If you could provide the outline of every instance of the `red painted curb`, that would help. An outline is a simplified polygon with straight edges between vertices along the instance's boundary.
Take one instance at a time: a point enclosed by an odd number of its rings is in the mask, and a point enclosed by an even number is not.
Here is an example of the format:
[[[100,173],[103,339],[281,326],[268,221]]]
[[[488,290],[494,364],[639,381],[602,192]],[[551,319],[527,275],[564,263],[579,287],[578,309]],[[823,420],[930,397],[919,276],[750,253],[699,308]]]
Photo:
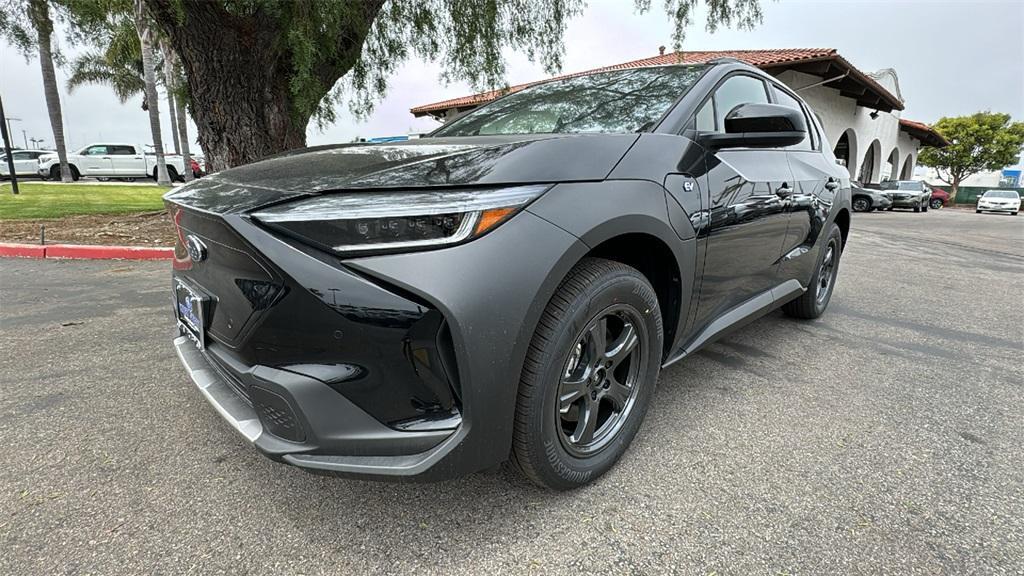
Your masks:
[[[39,245],[0,243],[0,257],[4,256],[38,258],[97,259],[161,260],[173,258],[173,248],[161,247],[109,246],[58,244]]]
[[[4,243],[0,243],[0,257],[14,257],[41,258],[45,258],[45,246],[30,244]]]

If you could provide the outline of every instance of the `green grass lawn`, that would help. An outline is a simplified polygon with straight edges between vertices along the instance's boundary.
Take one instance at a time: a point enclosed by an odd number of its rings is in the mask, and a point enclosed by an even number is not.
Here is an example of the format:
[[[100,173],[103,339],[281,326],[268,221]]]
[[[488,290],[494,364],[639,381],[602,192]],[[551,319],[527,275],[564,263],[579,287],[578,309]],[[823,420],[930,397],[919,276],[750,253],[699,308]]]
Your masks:
[[[79,184],[54,184],[42,182],[19,183],[19,195],[12,195],[10,182],[5,182],[0,187],[0,220],[55,218],[72,215],[93,214],[120,214],[155,211],[163,208],[162,196],[169,188],[154,186],[143,186]]]

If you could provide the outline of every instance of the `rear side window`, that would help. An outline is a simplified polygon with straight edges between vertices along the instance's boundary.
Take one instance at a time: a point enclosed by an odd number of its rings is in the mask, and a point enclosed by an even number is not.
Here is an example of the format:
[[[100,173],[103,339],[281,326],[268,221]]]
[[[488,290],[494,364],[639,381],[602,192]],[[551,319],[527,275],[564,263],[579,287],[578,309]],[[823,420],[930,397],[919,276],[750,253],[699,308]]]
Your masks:
[[[750,76],[738,75],[729,78],[717,89],[714,96],[715,100],[716,124],[719,130],[724,131],[724,120],[728,113],[741,104],[754,103],[768,103],[768,98],[763,81]]]
[[[813,129],[813,125],[807,118],[803,107],[798,100],[776,86],[772,84],[772,89],[774,93],[776,101],[779,105],[785,106],[799,111],[804,114],[808,132],[808,136],[801,142],[790,147],[790,149],[797,150],[810,150],[813,148],[810,136]]]
[[[134,155],[135,151],[134,147],[130,146],[120,145],[114,145],[110,147],[111,151],[110,153],[114,155]]]

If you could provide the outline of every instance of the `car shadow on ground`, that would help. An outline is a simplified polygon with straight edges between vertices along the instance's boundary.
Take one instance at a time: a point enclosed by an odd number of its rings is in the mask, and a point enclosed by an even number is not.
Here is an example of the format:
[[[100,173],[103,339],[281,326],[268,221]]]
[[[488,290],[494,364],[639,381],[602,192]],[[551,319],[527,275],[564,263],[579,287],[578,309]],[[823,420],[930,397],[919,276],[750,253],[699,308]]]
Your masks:
[[[410,539],[441,543],[447,546],[475,546],[483,539],[514,547],[516,540],[535,540],[553,517],[578,515],[580,523],[601,522],[604,515],[615,514],[632,499],[627,494],[655,494],[674,485],[674,475],[649,469],[658,465],[658,461],[645,461],[645,455],[662,449],[689,451],[687,446],[659,447],[651,430],[683,429],[716,402],[732,402],[738,381],[770,379],[773,352],[741,340],[745,332],[756,331],[760,342],[775,342],[782,333],[791,332],[794,322],[777,313],[759,320],[694,356],[663,369],[656,393],[639,436],[619,464],[592,484],[571,492],[553,492],[536,487],[515,470],[510,463],[466,477],[438,483],[382,482],[314,475],[284,465],[268,462],[246,446],[227,457],[246,461],[237,463],[249,476],[242,483],[272,516],[302,528],[310,540],[353,538],[362,546],[385,553],[407,547]],[[639,475],[644,481],[641,491],[633,486]],[[676,461],[685,462],[689,455],[676,453]],[[604,498],[609,491],[619,497]],[[725,371],[730,377],[715,377]]]

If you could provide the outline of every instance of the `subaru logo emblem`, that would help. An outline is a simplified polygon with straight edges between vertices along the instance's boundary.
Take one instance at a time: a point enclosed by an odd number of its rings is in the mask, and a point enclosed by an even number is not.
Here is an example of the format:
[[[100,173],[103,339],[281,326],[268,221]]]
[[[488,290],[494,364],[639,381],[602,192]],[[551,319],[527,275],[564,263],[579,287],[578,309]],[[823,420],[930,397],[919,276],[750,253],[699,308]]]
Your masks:
[[[207,258],[207,247],[203,241],[195,235],[189,234],[186,238],[186,248],[190,258],[194,262],[201,262]]]

